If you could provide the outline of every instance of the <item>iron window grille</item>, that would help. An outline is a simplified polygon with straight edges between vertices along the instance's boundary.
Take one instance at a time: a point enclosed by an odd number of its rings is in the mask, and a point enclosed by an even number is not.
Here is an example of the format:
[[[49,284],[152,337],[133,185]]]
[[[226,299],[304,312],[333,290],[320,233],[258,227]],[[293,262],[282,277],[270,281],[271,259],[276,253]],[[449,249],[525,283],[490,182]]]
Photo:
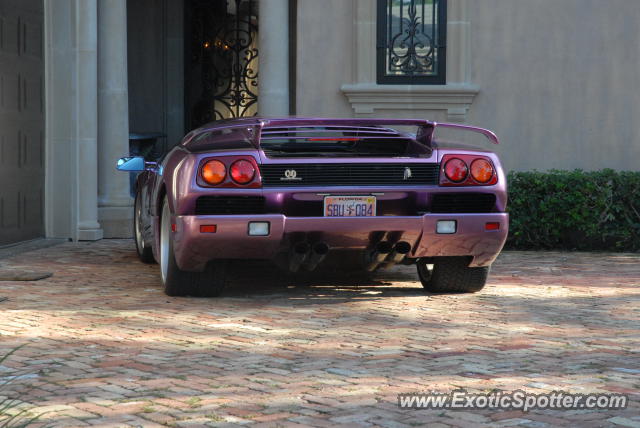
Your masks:
[[[446,84],[446,21],[447,17],[446,6],[446,0],[377,0],[377,83],[382,84]]]

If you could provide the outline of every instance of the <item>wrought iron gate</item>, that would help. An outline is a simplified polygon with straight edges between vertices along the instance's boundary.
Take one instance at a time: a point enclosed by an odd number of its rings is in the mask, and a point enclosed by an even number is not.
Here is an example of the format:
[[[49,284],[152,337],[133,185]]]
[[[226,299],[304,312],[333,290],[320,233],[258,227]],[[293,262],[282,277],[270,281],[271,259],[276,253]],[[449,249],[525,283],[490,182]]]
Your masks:
[[[187,57],[185,74],[187,81],[187,126],[193,128],[214,120],[239,117],[254,116],[257,112],[258,88],[258,70],[257,21],[258,5],[256,0],[190,0],[187,9]]]

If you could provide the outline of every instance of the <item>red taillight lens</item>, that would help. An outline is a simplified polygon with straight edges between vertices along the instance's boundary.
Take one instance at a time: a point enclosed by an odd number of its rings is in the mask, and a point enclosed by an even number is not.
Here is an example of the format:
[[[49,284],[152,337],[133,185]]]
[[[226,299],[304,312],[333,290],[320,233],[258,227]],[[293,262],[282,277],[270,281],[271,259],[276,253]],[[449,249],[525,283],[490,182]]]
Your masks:
[[[230,169],[230,173],[231,177],[236,183],[241,184],[246,184],[252,181],[255,175],[255,168],[251,162],[244,160],[238,160],[231,165]]]
[[[485,225],[485,230],[490,231],[496,231],[500,229],[500,223],[498,222],[487,222]]]
[[[220,184],[225,179],[226,175],[226,169],[225,165],[221,162],[217,160],[210,160],[202,166],[201,174],[202,178],[207,184],[214,185]]]
[[[457,183],[464,181],[467,177],[469,172],[467,165],[463,160],[456,158],[451,158],[445,165],[444,171],[447,178],[451,181]]]
[[[488,160],[482,159],[477,159],[472,162],[471,167],[471,175],[477,182],[482,183],[488,183],[492,179],[494,174],[494,170],[492,164]]]

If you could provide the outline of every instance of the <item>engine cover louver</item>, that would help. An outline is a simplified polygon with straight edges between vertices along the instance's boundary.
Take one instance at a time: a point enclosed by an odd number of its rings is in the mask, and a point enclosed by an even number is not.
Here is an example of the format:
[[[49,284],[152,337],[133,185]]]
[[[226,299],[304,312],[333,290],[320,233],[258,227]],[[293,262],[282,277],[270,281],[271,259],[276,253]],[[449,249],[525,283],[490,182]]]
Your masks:
[[[196,206],[195,211],[196,215],[234,215],[263,214],[265,211],[265,198],[261,196],[201,196],[196,201]]]
[[[430,211],[433,213],[444,213],[448,214],[463,213],[490,213],[495,210],[496,198],[495,194],[473,193],[455,193],[453,194],[435,194],[433,198]]]
[[[260,169],[264,187],[330,186],[365,186],[370,185],[374,186],[401,185],[438,185],[439,169],[439,164],[421,163],[406,164],[354,163],[345,164],[329,163],[315,163],[313,164],[279,164],[261,165]]]

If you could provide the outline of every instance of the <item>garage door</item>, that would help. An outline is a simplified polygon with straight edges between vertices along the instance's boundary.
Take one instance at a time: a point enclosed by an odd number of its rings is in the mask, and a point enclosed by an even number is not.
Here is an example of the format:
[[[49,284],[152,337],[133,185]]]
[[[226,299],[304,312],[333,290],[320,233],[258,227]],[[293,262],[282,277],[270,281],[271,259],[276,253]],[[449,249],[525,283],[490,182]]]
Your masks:
[[[0,0],[0,246],[43,236],[44,176],[44,151],[43,24],[43,0]]]

